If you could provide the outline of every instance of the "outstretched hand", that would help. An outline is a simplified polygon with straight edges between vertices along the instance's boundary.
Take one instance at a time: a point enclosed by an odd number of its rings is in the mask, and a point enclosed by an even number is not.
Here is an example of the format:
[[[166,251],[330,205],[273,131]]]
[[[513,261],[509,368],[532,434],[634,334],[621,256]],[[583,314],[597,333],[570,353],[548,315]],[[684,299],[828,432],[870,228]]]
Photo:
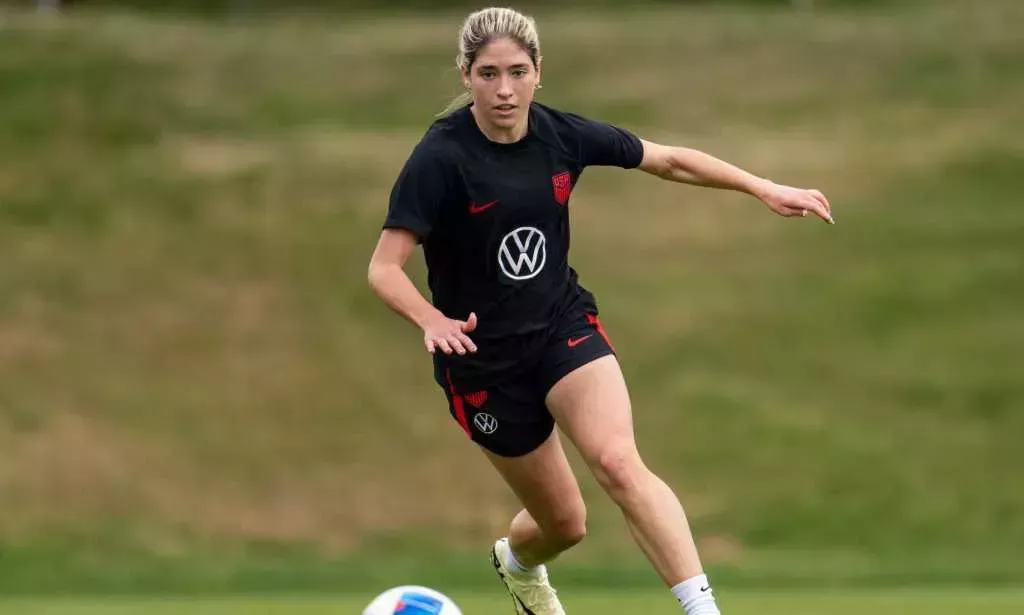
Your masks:
[[[772,183],[758,196],[773,212],[786,217],[804,217],[810,212],[829,224],[834,224],[830,204],[826,198],[820,191],[812,189],[801,189]]]
[[[477,327],[477,318],[475,312],[470,314],[466,321],[457,320],[448,318],[439,313],[437,318],[429,322],[423,327],[424,333],[424,341],[427,351],[433,354],[438,348],[447,355],[454,353],[464,356],[467,352],[476,353],[477,347],[466,334],[472,332]]]

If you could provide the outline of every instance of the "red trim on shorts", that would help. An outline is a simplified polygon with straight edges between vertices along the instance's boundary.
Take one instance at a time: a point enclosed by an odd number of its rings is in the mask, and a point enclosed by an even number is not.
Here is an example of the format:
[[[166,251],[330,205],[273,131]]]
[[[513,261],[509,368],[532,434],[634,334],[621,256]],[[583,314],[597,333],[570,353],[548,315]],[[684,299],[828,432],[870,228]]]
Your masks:
[[[610,348],[615,352],[615,348],[608,336],[598,316],[588,313],[586,315],[587,323],[595,326],[597,333],[601,335]]]
[[[465,410],[463,397],[457,394],[450,373],[450,369],[446,369],[446,377],[448,381],[450,393],[452,397],[452,401],[457,420],[467,436],[471,437],[471,433],[468,422]]]

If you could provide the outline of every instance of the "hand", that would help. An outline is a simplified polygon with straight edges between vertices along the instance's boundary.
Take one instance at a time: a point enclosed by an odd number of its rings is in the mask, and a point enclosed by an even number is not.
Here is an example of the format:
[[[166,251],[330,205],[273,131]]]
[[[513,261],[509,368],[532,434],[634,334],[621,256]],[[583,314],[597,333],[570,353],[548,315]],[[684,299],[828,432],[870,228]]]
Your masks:
[[[424,341],[427,351],[433,354],[437,348],[449,356],[454,352],[460,355],[464,355],[468,352],[473,353],[477,352],[477,347],[466,334],[475,330],[477,323],[475,312],[470,314],[469,318],[465,321],[450,319],[438,312],[437,317],[429,321],[423,326],[424,336]]]
[[[818,190],[806,190],[772,183],[768,182],[766,187],[758,196],[771,210],[780,215],[787,217],[805,217],[809,211],[830,224],[834,224],[829,203],[825,196]]]

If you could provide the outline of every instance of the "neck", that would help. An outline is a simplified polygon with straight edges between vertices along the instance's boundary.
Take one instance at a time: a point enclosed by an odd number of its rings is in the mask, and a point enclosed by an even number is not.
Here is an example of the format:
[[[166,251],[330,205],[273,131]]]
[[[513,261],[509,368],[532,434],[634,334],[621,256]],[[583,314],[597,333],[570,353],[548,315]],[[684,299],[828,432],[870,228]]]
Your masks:
[[[473,105],[470,109],[475,122],[480,130],[488,140],[499,143],[507,144],[516,142],[524,138],[527,133],[529,113],[524,114],[521,120],[513,126],[509,127],[496,126],[485,119],[480,117],[478,113],[477,106]]]

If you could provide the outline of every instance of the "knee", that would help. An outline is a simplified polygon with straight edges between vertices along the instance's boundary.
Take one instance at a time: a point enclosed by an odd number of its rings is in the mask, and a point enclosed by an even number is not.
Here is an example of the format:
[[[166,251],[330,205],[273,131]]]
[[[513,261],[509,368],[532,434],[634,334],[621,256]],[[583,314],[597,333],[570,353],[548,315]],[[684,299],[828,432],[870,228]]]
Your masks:
[[[608,494],[617,502],[621,502],[630,498],[637,490],[648,472],[635,449],[625,449],[611,448],[598,456],[594,470],[597,480]]]
[[[581,542],[587,534],[586,521],[586,509],[581,500],[578,505],[550,520],[543,529],[548,538],[556,543],[563,549],[567,549]]]

